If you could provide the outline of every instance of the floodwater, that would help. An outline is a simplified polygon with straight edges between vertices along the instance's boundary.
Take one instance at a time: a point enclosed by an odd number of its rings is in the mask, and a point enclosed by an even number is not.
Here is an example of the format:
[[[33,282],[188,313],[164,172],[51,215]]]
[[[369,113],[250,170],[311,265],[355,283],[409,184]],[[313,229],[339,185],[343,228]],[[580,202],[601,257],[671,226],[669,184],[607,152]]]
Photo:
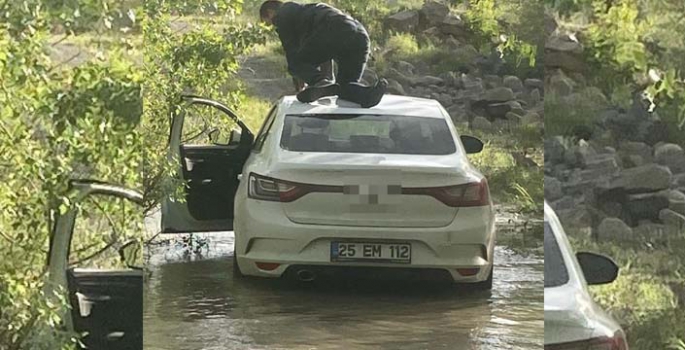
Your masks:
[[[544,265],[541,230],[506,223],[510,219],[500,218],[501,225],[496,252],[494,283],[491,293],[431,284],[401,284],[378,281],[340,280],[318,281],[314,284],[272,280],[238,279],[232,276],[233,233],[193,234],[193,242],[188,242],[188,235],[167,235],[156,239],[157,245],[150,250],[148,265],[151,271],[145,290],[144,339],[146,350],[251,349],[542,349],[544,332],[543,295]]]

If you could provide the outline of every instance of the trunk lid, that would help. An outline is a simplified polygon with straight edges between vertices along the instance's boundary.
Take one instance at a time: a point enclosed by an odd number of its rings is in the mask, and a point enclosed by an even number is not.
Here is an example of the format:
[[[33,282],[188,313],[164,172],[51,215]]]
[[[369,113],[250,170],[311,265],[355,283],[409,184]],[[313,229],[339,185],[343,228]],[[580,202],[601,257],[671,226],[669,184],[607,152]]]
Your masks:
[[[449,225],[455,218],[458,208],[448,206],[432,196],[401,193],[403,188],[451,186],[479,181],[482,177],[457,155],[434,156],[418,155],[400,155],[349,153],[304,153],[283,151],[277,163],[272,166],[269,176],[283,180],[314,185],[335,186],[340,190],[333,192],[312,192],[290,203],[283,203],[284,214],[293,222],[304,224],[380,227],[443,227]]]

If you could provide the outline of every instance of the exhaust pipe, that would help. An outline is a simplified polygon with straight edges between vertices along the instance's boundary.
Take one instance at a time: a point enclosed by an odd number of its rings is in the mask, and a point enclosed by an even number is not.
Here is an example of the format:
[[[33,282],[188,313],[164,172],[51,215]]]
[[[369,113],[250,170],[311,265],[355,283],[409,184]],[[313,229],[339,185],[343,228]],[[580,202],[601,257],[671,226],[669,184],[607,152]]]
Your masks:
[[[316,274],[313,272],[309,270],[303,269],[299,270],[298,270],[296,275],[298,280],[304,282],[310,282],[316,279]]]

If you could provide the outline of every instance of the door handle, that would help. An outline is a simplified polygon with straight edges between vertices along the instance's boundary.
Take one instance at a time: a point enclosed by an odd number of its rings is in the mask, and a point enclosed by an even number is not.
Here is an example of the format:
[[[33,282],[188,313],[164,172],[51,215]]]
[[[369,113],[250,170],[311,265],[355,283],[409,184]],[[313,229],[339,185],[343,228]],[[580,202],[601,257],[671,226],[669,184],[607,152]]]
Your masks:
[[[91,313],[92,307],[95,302],[99,302],[111,300],[111,297],[107,295],[98,295],[100,296],[92,295],[87,295],[77,292],[76,294],[78,301],[79,309],[79,313],[81,317],[88,317]]]

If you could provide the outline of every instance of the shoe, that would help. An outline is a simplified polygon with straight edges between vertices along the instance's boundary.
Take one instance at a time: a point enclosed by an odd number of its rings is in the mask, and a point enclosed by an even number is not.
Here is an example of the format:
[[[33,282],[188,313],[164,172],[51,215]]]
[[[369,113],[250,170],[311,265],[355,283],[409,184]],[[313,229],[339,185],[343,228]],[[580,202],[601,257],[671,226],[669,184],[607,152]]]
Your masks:
[[[324,79],[310,86],[299,92],[296,96],[298,100],[303,103],[309,103],[317,100],[323,97],[330,96],[339,95],[340,86],[334,82]]]
[[[386,79],[380,79],[375,86],[367,88],[368,90],[363,98],[361,99],[360,104],[363,108],[369,108],[375,106],[380,102],[386,91],[388,83]]]

